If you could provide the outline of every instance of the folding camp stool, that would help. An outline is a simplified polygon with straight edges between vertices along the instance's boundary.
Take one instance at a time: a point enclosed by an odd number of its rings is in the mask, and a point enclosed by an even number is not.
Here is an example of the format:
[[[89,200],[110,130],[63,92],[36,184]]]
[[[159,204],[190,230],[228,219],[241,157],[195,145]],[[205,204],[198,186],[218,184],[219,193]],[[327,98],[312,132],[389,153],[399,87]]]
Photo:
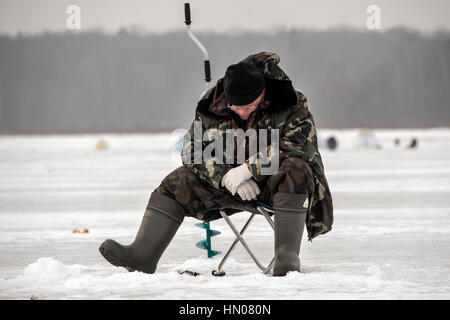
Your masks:
[[[250,212],[251,214],[241,230],[240,232],[232,222],[228,215],[226,214],[224,210],[220,210],[220,213],[228,225],[236,236],[236,238],[228,250],[219,264],[217,270],[213,270],[212,273],[215,276],[224,276],[225,274],[223,267],[225,263],[229,257],[236,246],[238,242],[240,242],[258,267],[259,267],[264,274],[268,274],[272,270],[275,258],[274,256],[271,261],[267,267],[263,266],[251,250],[244,239],[243,236],[246,230],[249,226],[256,215],[262,215],[266,219],[273,230],[274,230],[274,223],[271,217],[274,213],[273,208],[265,204],[259,202],[254,206],[250,206],[242,210]]]

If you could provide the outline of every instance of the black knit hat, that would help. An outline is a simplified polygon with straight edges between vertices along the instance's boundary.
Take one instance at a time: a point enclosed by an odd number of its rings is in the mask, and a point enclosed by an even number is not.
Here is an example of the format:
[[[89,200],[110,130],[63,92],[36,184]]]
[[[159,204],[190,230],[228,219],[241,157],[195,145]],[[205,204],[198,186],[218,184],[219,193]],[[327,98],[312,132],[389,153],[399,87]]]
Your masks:
[[[226,71],[224,79],[224,91],[229,103],[239,106],[248,104],[255,100],[262,92],[264,88],[264,76],[256,67],[251,64],[245,62],[241,62],[229,66]]]

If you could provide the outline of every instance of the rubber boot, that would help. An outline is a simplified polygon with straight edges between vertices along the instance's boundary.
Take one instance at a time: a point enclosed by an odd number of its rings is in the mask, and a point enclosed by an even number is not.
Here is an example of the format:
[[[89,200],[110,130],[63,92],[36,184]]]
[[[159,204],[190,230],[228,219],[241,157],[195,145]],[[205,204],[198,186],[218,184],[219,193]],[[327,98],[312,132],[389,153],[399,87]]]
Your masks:
[[[99,249],[100,252],[107,261],[116,266],[125,268],[129,271],[140,271],[146,273],[154,273],[157,267],[158,261],[173,238],[181,223],[184,217],[178,213],[164,210],[152,206],[152,198],[155,198],[153,193],[148,205],[135,239],[133,243],[129,245],[123,245],[113,240],[109,239],[103,242]],[[170,198],[161,195],[156,198],[166,201],[175,201]],[[172,204],[167,205],[167,203],[161,207],[177,207]]]
[[[274,196],[273,205],[275,213],[275,259],[273,271],[273,276],[285,276],[288,272],[295,271],[300,272],[300,260],[299,255],[307,211],[308,209],[304,207],[305,200],[308,198],[308,194],[299,194],[277,193]]]

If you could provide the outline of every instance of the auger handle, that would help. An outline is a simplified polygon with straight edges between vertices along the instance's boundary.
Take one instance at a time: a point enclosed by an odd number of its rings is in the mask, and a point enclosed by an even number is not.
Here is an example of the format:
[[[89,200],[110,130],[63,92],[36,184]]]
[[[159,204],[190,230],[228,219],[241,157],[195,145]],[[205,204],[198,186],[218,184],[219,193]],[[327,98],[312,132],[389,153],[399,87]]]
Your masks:
[[[185,22],[186,26],[187,32],[192,41],[197,45],[202,52],[204,59],[204,70],[206,86],[206,90],[203,92],[201,96],[209,89],[209,84],[212,80],[211,75],[211,66],[208,53],[206,49],[203,45],[198,39],[192,32],[190,29],[190,26],[192,22],[191,18],[190,3],[184,3]]]
[[[192,21],[191,20],[190,3],[185,3],[184,5],[185,19],[185,23],[186,25],[190,25]]]
[[[210,61],[209,60],[205,60],[204,63],[205,79],[206,82],[210,82],[212,78],[211,77]]]

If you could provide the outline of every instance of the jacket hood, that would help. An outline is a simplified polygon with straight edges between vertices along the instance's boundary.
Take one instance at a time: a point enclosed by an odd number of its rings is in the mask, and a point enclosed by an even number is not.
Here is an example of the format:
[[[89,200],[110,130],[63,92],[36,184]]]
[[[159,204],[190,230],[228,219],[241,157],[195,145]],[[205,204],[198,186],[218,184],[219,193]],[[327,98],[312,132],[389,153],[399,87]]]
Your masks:
[[[259,53],[250,55],[241,61],[255,65],[260,72],[263,73],[265,80],[265,107],[274,111],[297,105],[297,95],[288,76],[286,74],[278,65],[280,58],[276,53],[261,52]],[[217,81],[216,85],[207,92],[199,101],[197,107],[197,111],[210,113],[217,113],[210,109],[211,106],[227,105],[227,103],[223,87],[223,77]]]

